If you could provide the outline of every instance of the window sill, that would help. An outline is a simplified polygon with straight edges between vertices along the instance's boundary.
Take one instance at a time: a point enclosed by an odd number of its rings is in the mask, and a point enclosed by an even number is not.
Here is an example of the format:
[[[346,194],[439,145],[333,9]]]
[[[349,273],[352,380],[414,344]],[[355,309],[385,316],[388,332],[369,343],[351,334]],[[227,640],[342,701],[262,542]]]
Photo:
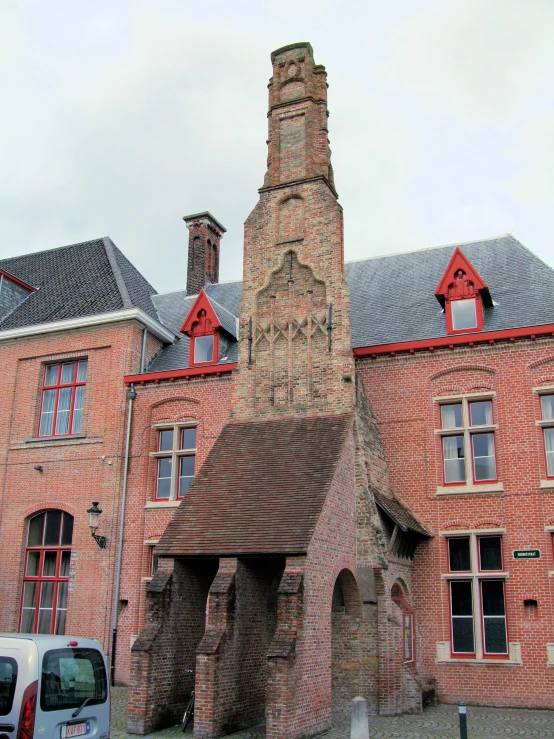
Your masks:
[[[460,658],[446,658],[448,659],[436,660],[436,664],[470,664],[483,666],[484,665],[488,665],[521,666],[523,661],[515,661],[508,659],[496,659],[492,658],[482,659]]]
[[[448,495],[479,494],[488,493],[504,493],[504,486],[502,482],[497,482],[495,483],[489,483],[465,485],[437,486],[436,492],[437,496]]]
[[[481,579],[509,579],[509,573],[505,571],[497,571],[491,570],[489,571],[479,571],[478,573],[468,572],[453,572],[441,574],[441,579],[445,580],[468,579],[477,575]]]
[[[25,439],[24,444],[44,442],[49,443],[56,442],[71,441],[79,439],[83,439],[87,438],[87,433],[76,433],[78,434],[58,435],[52,436],[34,437]]]
[[[149,577],[142,577],[141,580],[143,583],[147,583],[151,582],[153,578],[152,576],[147,576]]]
[[[145,505],[145,509],[153,509],[174,508],[179,506],[182,500],[157,500],[155,501],[148,501]]]
[[[554,489],[554,479],[546,479],[544,480],[540,480],[540,489]]]

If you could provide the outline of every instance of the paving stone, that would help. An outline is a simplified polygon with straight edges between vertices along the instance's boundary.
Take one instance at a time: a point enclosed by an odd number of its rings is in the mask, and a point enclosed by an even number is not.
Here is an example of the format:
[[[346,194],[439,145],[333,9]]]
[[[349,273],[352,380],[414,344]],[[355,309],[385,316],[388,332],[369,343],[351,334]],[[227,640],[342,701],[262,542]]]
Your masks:
[[[468,706],[468,739],[492,739],[518,737],[554,737],[554,711],[543,710],[512,709]],[[369,739],[459,739],[459,730],[457,705],[441,705],[428,708],[421,714],[407,714],[392,717],[380,716],[370,716]],[[126,733],[127,689],[122,687],[117,687],[112,690],[112,716],[111,739],[129,739],[137,736]],[[350,727],[347,721],[341,720],[329,730],[319,735],[318,739],[350,739]],[[178,737],[192,739],[192,726],[184,733],[177,726],[146,735],[154,739],[172,739]],[[254,727],[230,735],[228,739],[261,739],[265,736],[264,727]]]

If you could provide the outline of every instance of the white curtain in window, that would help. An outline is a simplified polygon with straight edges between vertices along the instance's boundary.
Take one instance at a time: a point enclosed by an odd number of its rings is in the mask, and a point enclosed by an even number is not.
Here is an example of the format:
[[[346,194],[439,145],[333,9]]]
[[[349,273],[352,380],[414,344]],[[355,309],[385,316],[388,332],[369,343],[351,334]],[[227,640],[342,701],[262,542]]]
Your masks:
[[[451,405],[441,405],[441,415],[443,428],[455,428],[461,426],[461,406],[457,404]]]
[[[542,396],[541,398],[542,416],[543,420],[554,420],[554,395],[549,395],[547,396]]]
[[[547,466],[547,472],[548,476],[554,476],[554,428],[549,428],[544,430],[545,448],[546,452]]]

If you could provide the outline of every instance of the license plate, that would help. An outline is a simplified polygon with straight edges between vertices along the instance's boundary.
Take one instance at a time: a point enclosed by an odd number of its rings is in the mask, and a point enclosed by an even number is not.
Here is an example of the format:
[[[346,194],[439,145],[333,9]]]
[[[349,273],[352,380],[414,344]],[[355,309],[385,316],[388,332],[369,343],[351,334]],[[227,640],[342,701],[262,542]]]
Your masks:
[[[90,721],[69,725],[63,725],[61,728],[61,739],[67,739],[71,737],[83,736],[89,733],[90,729]]]

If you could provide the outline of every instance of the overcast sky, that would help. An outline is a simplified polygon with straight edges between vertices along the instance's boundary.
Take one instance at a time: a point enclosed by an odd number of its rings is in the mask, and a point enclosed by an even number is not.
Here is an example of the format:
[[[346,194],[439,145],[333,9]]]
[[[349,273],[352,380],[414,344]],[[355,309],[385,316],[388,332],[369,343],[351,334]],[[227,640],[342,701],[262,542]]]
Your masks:
[[[271,74],[270,51],[295,41],[311,41],[317,61],[328,70],[331,144],[336,186],[345,212],[345,251],[347,260],[511,233],[554,267],[554,0],[302,0],[201,0],[0,0],[0,59],[2,99],[0,130],[0,257],[7,257],[109,235],[159,292],[181,289],[185,284],[187,231],[181,216],[207,209],[228,229],[221,247],[221,281],[237,280],[242,276],[243,223],[256,202],[266,169],[267,83]]]

